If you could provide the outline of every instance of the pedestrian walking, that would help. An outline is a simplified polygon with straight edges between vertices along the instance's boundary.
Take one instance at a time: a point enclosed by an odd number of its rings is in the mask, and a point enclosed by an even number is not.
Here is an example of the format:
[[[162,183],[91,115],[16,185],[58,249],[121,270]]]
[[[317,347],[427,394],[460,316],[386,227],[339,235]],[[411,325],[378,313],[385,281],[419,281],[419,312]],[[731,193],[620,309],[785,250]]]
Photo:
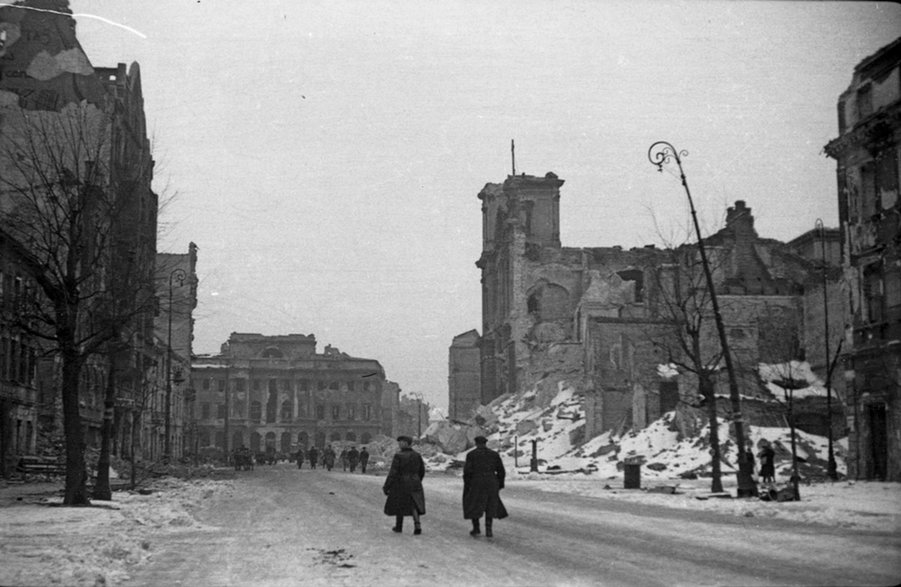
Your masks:
[[[480,516],[485,515],[485,537],[493,537],[493,520],[507,518],[508,514],[498,492],[504,488],[505,470],[499,453],[487,447],[487,439],[483,436],[477,436],[474,440],[477,446],[467,454],[463,471],[464,490],[462,499],[464,518],[472,521],[472,529],[469,534],[474,537],[481,534],[480,525]]]
[[[341,460],[343,470],[346,471],[347,469],[348,463],[347,456],[348,452],[347,447],[343,448],[339,456],[340,462]]]
[[[359,457],[359,453],[355,447],[351,447],[347,454],[347,458],[349,467],[351,473],[355,472],[356,467],[358,463]]]
[[[335,464],[336,454],[333,448],[329,444],[323,452],[323,462],[328,471],[331,471]]]
[[[422,457],[412,449],[412,438],[408,436],[398,436],[397,441],[400,450],[394,455],[389,472],[383,486],[383,492],[387,497],[384,509],[386,515],[395,516],[395,525],[391,530],[398,533],[403,531],[403,518],[408,515],[413,517],[414,525],[414,536],[422,533],[420,521],[420,516],[426,514],[424,493],[422,482],[425,472],[425,467]]]
[[[312,446],[308,452],[308,458],[310,462],[312,469],[316,469],[317,464],[319,457],[319,453],[315,446]]]
[[[361,467],[361,473],[365,474],[367,466],[369,461],[370,455],[365,446],[361,449],[359,462]]]
[[[758,454],[758,458],[760,462],[760,475],[762,483],[772,483],[776,480],[774,479],[775,469],[775,452],[770,442],[765,439],[761,439],[758,443],[759,450]]]
[[[295,458],[297,465],[298,470],[303,468],[302,467],[304,460],[304,452],[303,448],[299,448],[297,452],[295,454]]]

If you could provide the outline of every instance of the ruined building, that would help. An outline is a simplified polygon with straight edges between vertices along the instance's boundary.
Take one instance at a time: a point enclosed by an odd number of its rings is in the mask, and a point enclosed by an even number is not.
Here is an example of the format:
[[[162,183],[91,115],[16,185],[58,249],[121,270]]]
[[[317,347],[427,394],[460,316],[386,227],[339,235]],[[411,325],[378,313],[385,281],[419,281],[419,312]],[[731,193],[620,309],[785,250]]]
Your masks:
[[[901,381],[901,205],[899,201],[899,142],[901,138],[901,42],[900,38],[857,64],[854,70],[851,84],[838,100],[838,136],[825,147],[826,153],[837,162],[838,197],[843,263],[849,283],[852,323],[846,346],[845,377],[848,383],[849,473],[857,478],[901,480],[901,404],[899,396]]]
[[[314,445],[320,448],[331,442],[344,441],[366,444],[376,435],[392,430],[389,411],[397,402],[397,388],[386,381],[384,370],[377,360],[352,357],[328,345],[321,354],[316,352],[316,338],[312,335],[293,334],[272,336],[246,333],[233,333],[217,355],[195,357],[190,378],[196,397],[198,443],[201,450],[215,447],[222,451],[230,451],[243,445],[256,452],[275,451],[286,454]],[[394,398],[383,397],[393,389]]]
[[[113,454],[129,455],[130,445],[129,422],[141,417],[138,408],[146,367],[160,361],[153,334],[154,297],[153,274],[156,246],[158,197],[151,189],[154,163],[147,134],[139,66],[94,67],[78,42],[75,22],[66,2],[26,2],[0,5],[0,178],[0,218],[4,241],[0,266],[4,315],[0,330],[0,348],[4,357],[0,371],[0,439],[0,450],[6,457],[31,453],[55,452],[66,420],[80,422],[66,429],[71,445],[98,447],[104,415],[114,411]],[[78,296],[66,296],[67,304],[77,304],[79,320],[72,331],[83,356],[77,363],[79,372],[66,381],[58,342],[27,335],[16,323],[50,324],[35,317],[52,315],[42,294],[47,283],[78,283]],[[113,324],[118,343],[95,344],[104,337],[98,324]],[[53,225],[52,218],[80,218],[82,224]],[[82,258],[65,263],[65,254],[80,250]],[[104,407],[111,400],[115,410]]]
[[[189,381],[193,343],[194,320],[193,312],[197,305],[197,245],[191,242],[186,253],[157,253],[156,258],[156,290],[160,309],[154,320],[154,332],[157,346],[162,357],[148,372],[148,383],[144,388],[143,402],[151,417],[142,419],[139,423],[140,448],[145,458],[155,459],[166,452],[166,422],[168,418],[169,452],[174,458],[195,453],[199,443],[194,417],[195,411],[194,397],[190,390]]]
[[[682,401],[692,401],[698,389],[695,380],[661,369],[671,355],[679,354],[676,318],[666,311],[667,294],[678,288],[685,263],[697,264],[697,249],[691,242],[674,250],[651,246],[624,250],[620,247],[574,248],[561,246],[559,217],[561,179],[550,172],[543,177],[526,175],[510,176],[501,184],[488,183],[479,194],[483,217],[483,252],[476,265],[482,270],[482,336],[474,331],[457,336],[451,348],[450,405],[462,411],[472,404],[470,382],[458,378],[467,363],[461,359],[466,348],[479,347],[480,400],[483,405],[504,394],[537,388],[539,395],[552,396],[564,380],[584,396],[587,438],[611,428],[642,427]],[[822,273],[804,248],[757,236],[751,209],[741,200],[728,210],[724,229],[705,239],[736,364],[744,371],[740,383],[742,395],[761,397],[757,423],[781,424],[778,414],[766,412],[767,397],[756,374],[759,363],[777,363],[803,358],[805,347],[821,345],[815,326],[805,323],[805,304],[822,304],[822,296],[806,295]],[[719,347],[710,319],[702,344]],[[841,332],[841,312],[836,313],[834,332]],[[818,426],[825,429],[827,417],[823,414]],[[723,384],[717,393],[728,393]]]
[[[451,390],[448,415],[450,419],[465,420],[470,417],[472,411],[481,405],[481,379],[480,374],[481,366],[479,342],[480,338],[478,332],[474,329],[454,337],[449,353],[448,382]]]

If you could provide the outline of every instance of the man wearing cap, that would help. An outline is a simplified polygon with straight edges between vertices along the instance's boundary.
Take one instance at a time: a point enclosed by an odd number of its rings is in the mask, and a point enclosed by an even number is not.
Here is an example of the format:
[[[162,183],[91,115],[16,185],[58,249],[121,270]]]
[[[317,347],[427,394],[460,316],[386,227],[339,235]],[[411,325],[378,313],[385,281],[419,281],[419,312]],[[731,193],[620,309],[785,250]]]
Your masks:
[[[472,529],[469,534],[474,537],[481,534],[479,518],[485,514],[485,537],[493,537],[492,520],[505,518],[508,514],[499,496],[499,491],[504,488],[505,470],[499,454],[495,451],[487,448],[487,439],[483,436],[477,436],[474,440],[477,446],[467,454],[463,471],[464,488],[463,495],[463,504],[464,518],[472,520]]]
[[[425,467],[422,457],[411,448],[412,440],[409,436],[399,436],[397,440],[399,447],[399,451],[395,453],[389,472],[383,487],[383,491],[387,497],[384,509],[384,514],[396,517],[396,522],[392,530],[398,533],[402,532],[403,517],[409,515],[413,517],[414,525],[414,535],[421,535],[420,516],[425,514],[425,503],[422,482],[425,472]]]

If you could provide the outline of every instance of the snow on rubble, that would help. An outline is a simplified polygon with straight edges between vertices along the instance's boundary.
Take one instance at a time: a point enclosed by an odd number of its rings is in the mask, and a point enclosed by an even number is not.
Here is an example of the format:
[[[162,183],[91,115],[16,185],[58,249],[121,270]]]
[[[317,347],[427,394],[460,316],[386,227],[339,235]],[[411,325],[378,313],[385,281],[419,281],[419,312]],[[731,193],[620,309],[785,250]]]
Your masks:
[[[143,562],[153,552],[155,540],[167,534],[188,529],[200,531],[209,530],[193,518],[192,511],[216,493],[231,489],[232,481],[202,480],[184,481],[173,478],[162,478],[140,492],[115,492],[113,501],[92,500],[90,507],[59,507],[62,501],[58,484],[44,483],[0,486],[0,506],[3,523],[0,527],[0,585],[105,585],[121,583],[128,576],[130,568]]]
[[[826,480],[827,438],[796,430],[796,445],[801,478],[809,483],[800,486],[801,502],[774,502],[755,499],[709,499],[711,486],[711,458],[708,425],[701,425],[693,436],[681,434],[676,410],[666,413],[642,430],[612,430],[585,440],[585,415],[580,394],[565,382],[559,382],[556,396],[542,402],[535,391],[501,396],[487,406],[482,406],[473,424],[451,423],[461,437],[474,436],[477,430],[489,438],[489,445],[500,452],[508,472],[508,483],[544,490],[656,504],[670,507],[717,511],[729,515],[769,517],[887,531],[901,531],[901,484]],[[776,487],[786,484],[791,474],[791,440],[789,428],[746,425],[746,436],[756,447],[761,438],[771,442],[776,452]],[[796,384],[796,397],[825,394],[825,388],[804,362],[784,365],[761,365],[761,379],[781,399],[781,389],[773,383],[791,372],[791,378],[807,383],[807,388]],[[729,496],[737,495],[737,452],[728,421],[719,421],[722,483]],[[471,443],[456,454],[445,455],[426,444],[427,461],[432,471],[460,468]],[[624,489],[625,463],[640,464],[641,489]],[[839,477],[846,475],[847,438],[833,442]],[[537,453],[537,472],[531,472],[532,441]]]

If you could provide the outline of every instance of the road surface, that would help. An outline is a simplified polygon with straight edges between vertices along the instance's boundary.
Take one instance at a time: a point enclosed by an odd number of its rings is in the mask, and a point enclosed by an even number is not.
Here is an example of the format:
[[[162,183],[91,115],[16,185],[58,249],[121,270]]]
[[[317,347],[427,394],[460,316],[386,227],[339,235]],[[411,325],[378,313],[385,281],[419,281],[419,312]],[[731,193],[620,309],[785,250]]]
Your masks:
[[[240,473],[233,490],[211,499],[197,516],[209,529],[174,535],[165,544],[155,544],[152,559],[134,573],[128,585],[415,585],[816,585],[893,585],[901,581],[901,537],[884,533],[856,531],[770,519],[743,518],[517,488],[514,481],[501,493],[511,518],[495,522],[495,538],[469,537],[470,523],[461,517],[461,479],[443,474],[427,475],[425,482],[427,509],[421,537],[412,535],[412,520],[407,518],[404,534],[390,532],[394,519],[383,515],[382,477],[323,470],[298,470],[287,463]]]

